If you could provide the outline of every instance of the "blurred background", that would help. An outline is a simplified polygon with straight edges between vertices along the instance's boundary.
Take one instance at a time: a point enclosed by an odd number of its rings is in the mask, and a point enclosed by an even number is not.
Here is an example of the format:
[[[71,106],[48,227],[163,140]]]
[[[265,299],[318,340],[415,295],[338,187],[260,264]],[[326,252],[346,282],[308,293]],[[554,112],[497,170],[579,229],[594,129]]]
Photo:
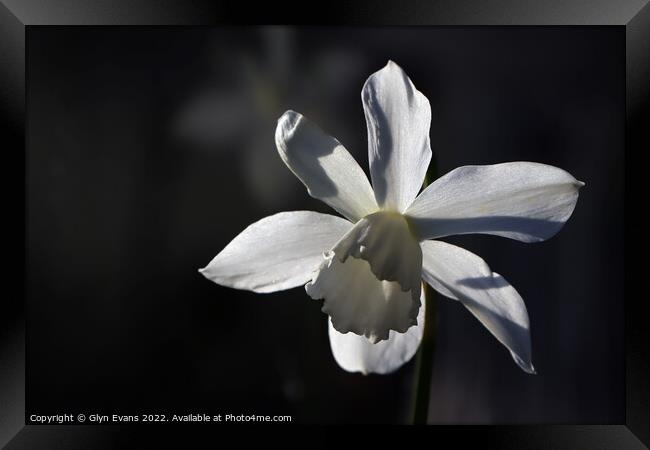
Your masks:
[[[80,28],[32,27],[28,30],[27,222],[27,413],[85,412],[107,414],[176,413],[291,414],[296,422],[407,422],[412,399],[413,362],[388,377],[348,374],[336,365],[329,348],[326,317],[301,288],[265,295],[228,289],[209,282],[197,272],[249,223],[282,210],[332,211],[311,197],[278,157],[273,140],[276,119],[287,109],[298,110],[341,141],[367,171],[367,135],[360,94],[365,79],[391,59],[399,63],[432,104],[431,144],[441,175],[460,165],[526,160],[558,165],[586,183],[572,218],[555,238],[540,244],[526,244],[492,236],[464,236],[445,239],[477,253],[516,287],[524,299],[530,314],[535,376],[526,375],[482,325],[458,303],[439,298],[439,330],[429,413],[430,423],[620,423],[624,421],[623,298],[624,30],[616,27],[330,28]]]

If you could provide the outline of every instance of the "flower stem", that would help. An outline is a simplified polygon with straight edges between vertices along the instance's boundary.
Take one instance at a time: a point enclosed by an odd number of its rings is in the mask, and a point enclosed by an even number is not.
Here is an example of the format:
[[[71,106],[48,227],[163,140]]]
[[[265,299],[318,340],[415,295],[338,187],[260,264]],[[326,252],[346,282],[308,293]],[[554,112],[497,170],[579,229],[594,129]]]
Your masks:
[[[430,394],[431,381],[433,370],[433,366],[435,351],[435,340],[437,328],[437,320],[436,293],[427,283],[423,283],[424,296],[426,305],[425,314],[425,322],[422,341],[417,355],[416,366],[415,390],[414,393],[412,417],[412,423],[416,425],[425,425],[427,422]]]
[[[425,425],[427,422],[433,366],[435,350],[437,327],[437,316],[436,293],[426,282],[422,282],[422,287],[424,294],[425,308],[425,322],[422,341],[417,356],[415,372],[415,384],[412,415],[412,423],[416,425]],[[437,162],[435,156],[432,156],[423,184],[423,189],[436,179],[437,175]]]

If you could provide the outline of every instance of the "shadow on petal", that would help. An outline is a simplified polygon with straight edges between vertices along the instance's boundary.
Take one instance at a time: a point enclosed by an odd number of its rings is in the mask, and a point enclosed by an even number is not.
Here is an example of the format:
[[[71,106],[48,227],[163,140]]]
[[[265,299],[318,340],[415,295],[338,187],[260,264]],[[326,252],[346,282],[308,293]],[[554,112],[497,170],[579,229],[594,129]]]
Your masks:
[[[418,218],[412,217],[408,218],[410,225],[419,236],[426,236],[425,239],[433,239],[452,235],[471,234],[475,233],[496,235],[526,242],[540,242],[554,236],[566,222],[543,219],[508,216],[490,216],[488,217],[448,218]]]

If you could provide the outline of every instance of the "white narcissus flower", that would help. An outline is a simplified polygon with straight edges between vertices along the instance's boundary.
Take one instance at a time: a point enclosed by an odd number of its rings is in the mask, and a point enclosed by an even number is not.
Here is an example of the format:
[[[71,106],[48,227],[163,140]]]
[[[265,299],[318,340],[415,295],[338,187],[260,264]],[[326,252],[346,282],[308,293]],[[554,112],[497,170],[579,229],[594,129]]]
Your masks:
[[[368,130],[369,159],[372,187],[360,166],[339,141],[321,131],[300,114],[289,110],[278,121],[275,138],[280,157],[307,188],[310,195],[328,204],[346,218],[308,211],[282,212],[260,220],[239,233],[200,273],[220,285],[262,293],[273,292],[304,285],[311,298],[324,300],[322,309],[329,317],[329,338],[335,359],[345,371],[368,373],[390,373],[411,359],[423,338],[424,312],[422,280],[444,296],[461,302],[508,350],[521,369],[533,374],[528,313],[520,294],[500,275],[493,272],[481,258],[461,248],[435,239],[456,234],[479,233],[499,235],[525,242],[540,242],[556,234],[573,212],[582,183],[562,169],[538,163],[518,162],[457,168],[433,182],[419,194],[431,157],[429,133],[431,117],[430,104],[398,65],[390,61],[384,68],[370,76],[362,89],[362,99]]]

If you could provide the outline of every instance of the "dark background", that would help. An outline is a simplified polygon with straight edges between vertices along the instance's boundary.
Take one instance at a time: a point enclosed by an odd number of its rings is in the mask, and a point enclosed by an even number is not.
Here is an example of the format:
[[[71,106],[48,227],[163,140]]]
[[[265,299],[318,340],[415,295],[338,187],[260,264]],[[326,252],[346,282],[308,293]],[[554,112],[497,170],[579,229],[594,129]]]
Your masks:
[[[299,422],[405,422],[410,402],[413,363],[390,376],[362,376],[341,371],[330,354],[325,316],[301,288],[263,296],[216,286],[196,272],[249,223],[280,210],[329,210],[311,197],[278,158],[272,138],[276,120],[285,109],[299,110],[341,140],[367,171],[366,132],[359,92],[366,78],[393,58],[433,104],[432,147],[442,174],[460,165],[529,160],[560,166],[585,183],[574,215],[558,236],[542,244],[526,244],[490,236],[467,236],[447,239],[480,255],[519,290],[529,309],[536,376],[525,375],[514,363],[505,349],[459,304],[440,298],[440,323],[429,420],[436,423],[608,423],[624,421],[623,274],[623,209],[625,101],[624,29],[615,27],[475,28],[222,28],[79,29],[39,27],[28,30],[27,220],[27,414],[75,412],[100,413],[183,413],[290,414]]]

